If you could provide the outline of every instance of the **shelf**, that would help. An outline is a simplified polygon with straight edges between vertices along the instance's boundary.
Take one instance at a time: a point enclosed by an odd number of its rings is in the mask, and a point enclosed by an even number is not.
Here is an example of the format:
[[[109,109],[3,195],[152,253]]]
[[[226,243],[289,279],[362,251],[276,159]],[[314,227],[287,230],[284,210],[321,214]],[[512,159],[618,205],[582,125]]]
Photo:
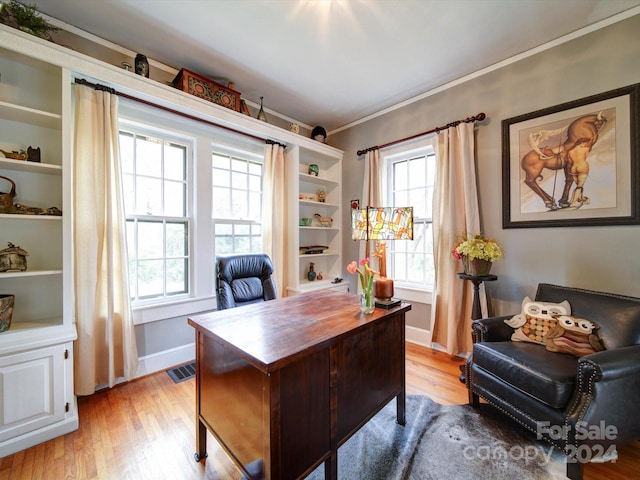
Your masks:
[[[73,341],[77,338],[76,330],[74,325],[64,325],[64,321],[62,317],[54,317],[50,318],[43,318],[36,321],[13,321],[9,329],[1,333],[2,342],[0,342],[0,355],[12,354],[18,351],[23,351],[48,346],[57,343],[61,343]]]
[[[326,202],[322,202],[307,200],[300,200],[299,199],[300,205],[304,205],[318,207],[324,207],[337,208],[340,206],[339,205],[331,203]]]
[[[300,181],[319,185],[328,186],[339,186],[339,182],[327,179],[321,176],[310,175],[303,173],[299,173],[300,177]]]
[[[335,227],[328,227],[310,226],[299,226],[300,230],[313,230],[332,231],[339,231],[339,229]]]
[[[16,160],[0,157],[0,169],[38,173],[60,176],[62,175],[62,166],[44,163]]]
[[[11,323],[10,328],[2,333],[16,333],[27,330],[32,330],[47,327],[63,325],[62,317],[53,317],[45,319],[40,319],[37,321],[15,321]]]
[[[14,214],[0,214],[0,219],[22,220],[39,221],[61,221],[63,217],[55,215],[36,215]]]
[[[29,271],[17,272],[0,272],[0,279],[7,278],[32,277],[37,276],[61,275],[64,272],[61,270],[27,270]]]
[[[321,280],[310,281],[306,280],[301,282],[295,287],[288,287],[288,289],[297,293],[304,293],[331,288],[339,288],[341,287],[348,288],[348,282],[341,282],[336,284],[332,283],[333,279],[326,279],[324,278]]]
[[[6,102],[0,101],[0,117],[8,120],[23,123],[27,123],[36,125],[47,128],[61,128],[62,120],[62,115],[48,112]]]
[[[306,258],[323,257],[327,257],[336,256],[339,254],[338,253],[330,251],[325,251],[324,253],[312,254],[299,254],[300,259],[301,258]]]

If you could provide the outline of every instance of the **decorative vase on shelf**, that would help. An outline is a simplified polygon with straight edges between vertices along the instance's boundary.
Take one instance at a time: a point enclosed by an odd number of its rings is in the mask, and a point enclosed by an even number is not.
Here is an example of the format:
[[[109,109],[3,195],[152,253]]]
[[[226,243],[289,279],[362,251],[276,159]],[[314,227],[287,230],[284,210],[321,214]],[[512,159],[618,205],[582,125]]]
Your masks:
[[[372,290],[365,291],[360,293],[360,306],[361,312],[365,314],[370,314],[374,312],[375,306],[375,299]]]
[[[149,64],[146,56],[142,54],[137,54],[135,58],[134,67],[135,65],[135,73],[142,76],[149,78]]]
[[[489,275],[491,269],[492,263],[491,261],[480,259],[474,258],[472,259],[465,255],[462,258],[465,274],[473,276],[484,276]]]
[[[316,278],[316,273],[314,269],[315,265],[312,261],[309,265],[309,270],[307,274],[307,277],[309,281],[314,281]]]
[[[265,122],[267,122],[267,118],[263,107],[263,96],[261,96],[260,99],[260,108],[257,117],[258,120]]]

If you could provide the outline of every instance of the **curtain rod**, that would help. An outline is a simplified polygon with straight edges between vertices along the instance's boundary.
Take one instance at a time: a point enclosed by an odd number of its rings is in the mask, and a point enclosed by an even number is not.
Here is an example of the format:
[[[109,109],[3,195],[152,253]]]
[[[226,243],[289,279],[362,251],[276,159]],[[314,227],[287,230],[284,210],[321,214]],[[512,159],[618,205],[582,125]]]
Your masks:
[[[451,127],[455,127],[461,123],[468,123],[485,120],[486,114],[482,112],[474,116],[461,120],[460,120],[449,123],[445,126],[437,127],[430,130],[397,140],[378,146],[371,147],[357,151],[357,155],[359,156],[371,151],[378,149],[382,149],[391,146],[411,140],[432,133],[438,133]]]
[[[269,139],[248,133],[223,125],[186,113],[167,107],[121,92],[117,91],[113,88],[98,84],[91,83],[84,79],[80,78],[75,78],[75,83],[87,86],[99,90],[108,92],[131,100],[140,103],[150,106],[196,121],[220,128],[264,142],[269,141]],[[271,141],[285,147],[287,147],[279,142]]]

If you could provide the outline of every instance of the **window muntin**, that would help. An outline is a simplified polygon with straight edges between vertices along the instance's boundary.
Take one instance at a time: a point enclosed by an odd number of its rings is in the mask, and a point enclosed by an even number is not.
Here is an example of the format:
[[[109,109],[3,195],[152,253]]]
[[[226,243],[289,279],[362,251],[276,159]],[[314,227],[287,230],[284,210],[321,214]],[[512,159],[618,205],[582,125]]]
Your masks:
[[[387,168],[387,194],[389,206],[412,206],[414,215],[414,240],[404,240],[388,242],[388,267],[397,286],[402,286],[419,289],[430,290],[434,282],[433,236],[432,225],[432,202],[436,170],[435,153],[431,147],[423,147],[418,149],[397,153],[385,159]]]
[[[178,141],[160,133],[151,135],[135,129],[122,129],[119,138],[122,163],[129,264],[130,294],[134,303],[166,301],[190,293],[190,270],[191,258],[189,246],[190,242],[191,220],[188,216],[188,160],[192,149],[187,143]]]
[[[245,253],[257,253],[263,251],[261,233],[263,159],[257,155],[247,151],[242,152],[232,151],[214,147],[212,154],[212,209],[216,254]]]

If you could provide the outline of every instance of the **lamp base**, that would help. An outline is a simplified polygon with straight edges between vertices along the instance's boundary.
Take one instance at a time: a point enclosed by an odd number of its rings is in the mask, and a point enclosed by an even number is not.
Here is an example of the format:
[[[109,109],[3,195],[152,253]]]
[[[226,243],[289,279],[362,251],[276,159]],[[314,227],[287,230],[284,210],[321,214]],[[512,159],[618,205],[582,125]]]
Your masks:
[[[401,304],[402,300],[400,299],[394,298],[390,298],[392,299],[376,299],[375,303],[375,307],[378,308],[386,309],[390,309],[397,306]]]

